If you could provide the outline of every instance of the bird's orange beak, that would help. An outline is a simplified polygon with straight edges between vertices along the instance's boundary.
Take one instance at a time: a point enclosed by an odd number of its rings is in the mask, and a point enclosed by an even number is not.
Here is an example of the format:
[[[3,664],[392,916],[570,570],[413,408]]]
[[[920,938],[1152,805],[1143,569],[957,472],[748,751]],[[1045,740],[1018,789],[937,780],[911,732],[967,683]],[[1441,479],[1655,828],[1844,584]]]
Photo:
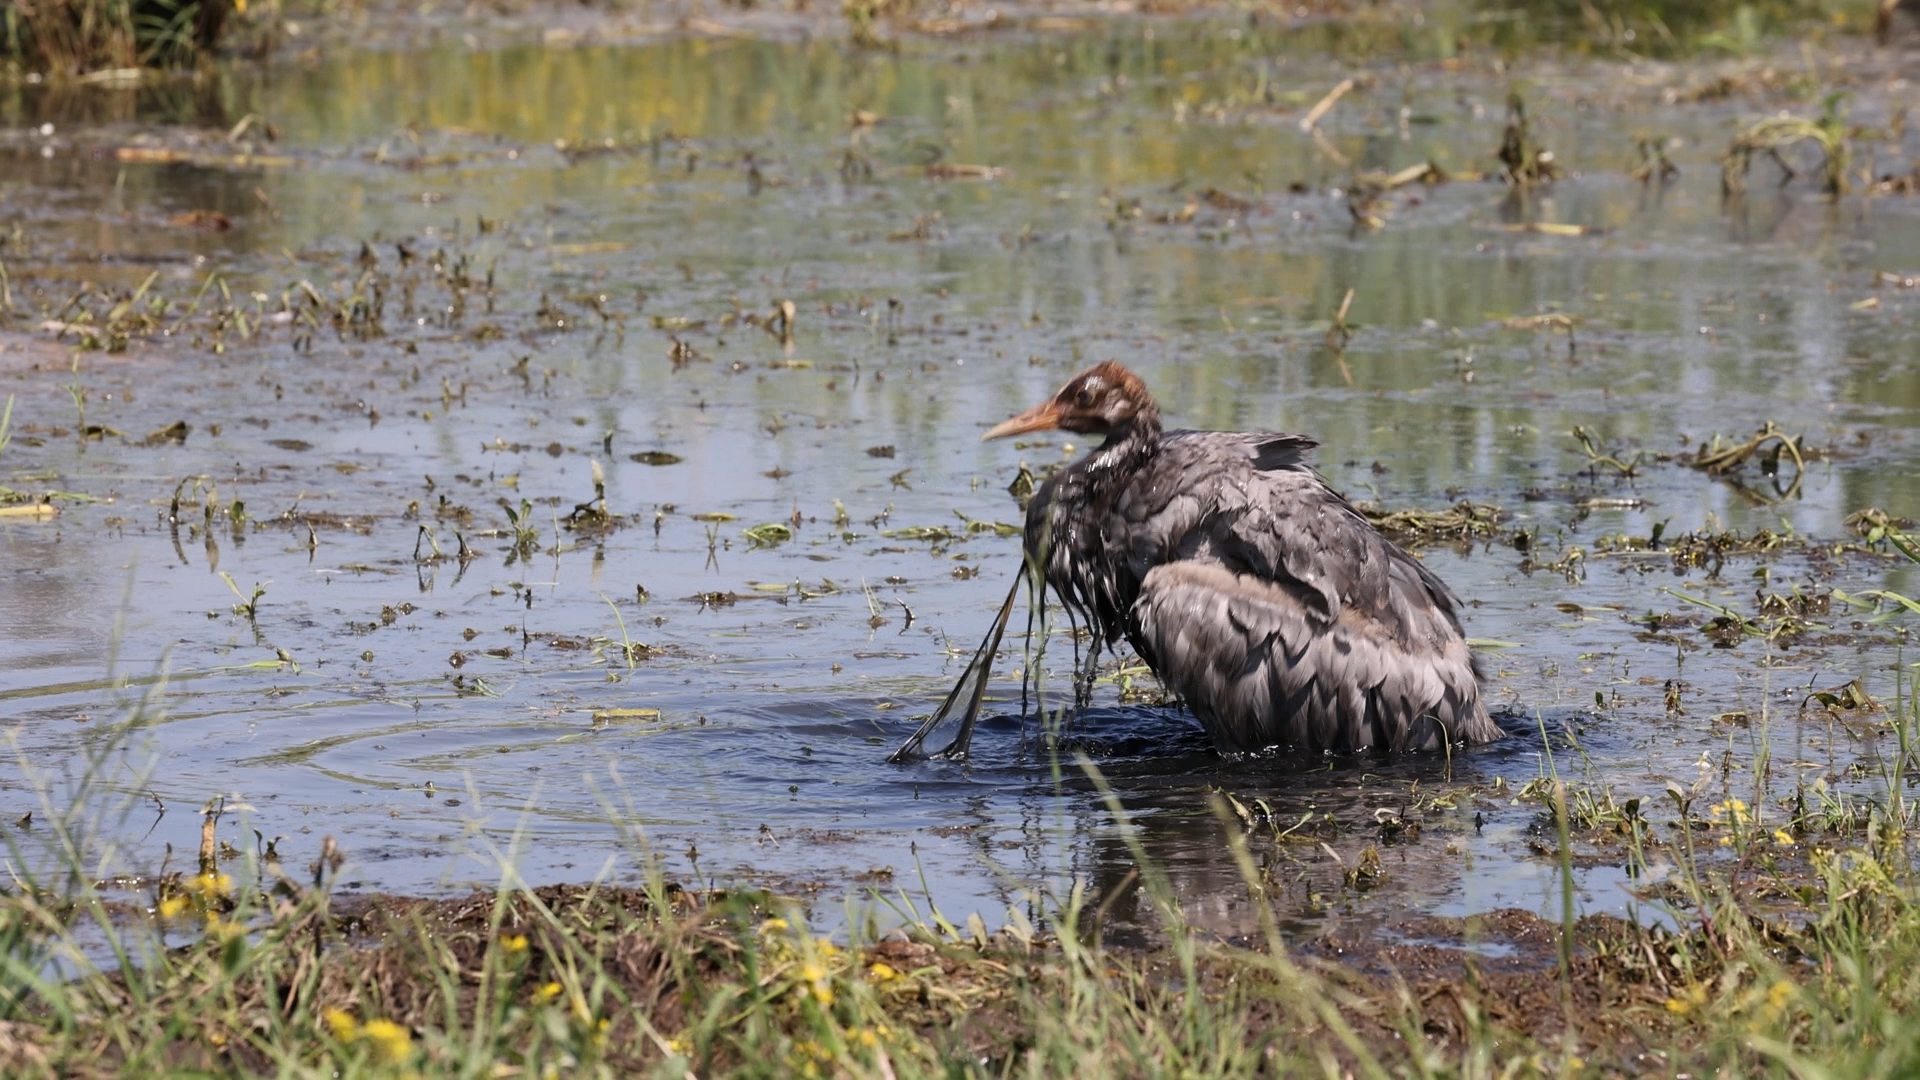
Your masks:
[[[1041,430],[1057,429],[1064,414],[1056,400],[1051,399],[995,426],[982,435],[982,441],[986,441]]]

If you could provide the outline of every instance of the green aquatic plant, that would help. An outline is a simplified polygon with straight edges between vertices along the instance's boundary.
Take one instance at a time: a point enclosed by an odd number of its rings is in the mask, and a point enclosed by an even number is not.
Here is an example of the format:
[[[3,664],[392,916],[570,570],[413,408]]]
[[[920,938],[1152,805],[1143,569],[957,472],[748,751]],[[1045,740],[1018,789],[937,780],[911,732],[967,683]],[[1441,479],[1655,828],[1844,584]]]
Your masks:
[[[784,523],[770,522],[742,529],[742,533],[754,548],[770,548],[793,539],[794,531],[792,527]]]
[[[1616,470],[1620,476],[1630,478],[1636,475],[1644,456],[1644,452],[1636,450],[1630,460],[1621,460],[1620,456],[1604,451],[1600,446],[1595,435],[1577,424],[1572,430],[1572,434],[1581,444],[1582,451],[1587,457],[1590,470],[1596,471],[1599,466],[1604,465]]]
[[[1499,507],[1463,500],[1446,510],[1430,511],[1408,508],[1391,510],[1372,503],[1357,504],[1355,509],[1381,532],[1403,544],[1443,543],[1492,538],[1501,532],[1501,525],[1506,515]]]
[[[523,558],[533,553],[539,547],[539,534],[537,524],[532,519],[532,505],[529,500],[523,498],[517,510],[509,504],[503,504],[503,509],[508,519],[514,538],[514,551]]]
[[[1663,185],[1679,175],[1680,169],[1668,158],[1667,149],[1669,139],[1663,136],[1639,135],[1635,141],[1639,162],[1630,172],[1631,178],[1644,184],[1656,181]]]
[[[910,14],[915,0],[842,0],[841,12],[848,24],[850,35],[854,44],[863,48],[879,49],[896,47],[880,35],[879,28],[882,21],[896,21]]]
[[[256,621],[258,613],[258,603],[267,591],[263,583],[255,583],[250,592],[243,591],[232,576],[224,571],[218,571],[219,576],[240,601],[232,606],[234,614],[243,616],[250,622]]]
[[[1910,561],[1920,563],[1920,540],[1906,531],[1913,523],[1897,519],[1877,508],[1869,508],[1847,516],[1846,524],[1862,536],[1869,545],[1886,544]]]
[[[1503,133],[1503,140],[1495,155],[1502,165],[1501,177],[1511,187],[1522,190],[1551,182],[1559,178],[1563,172],[1552,151],[1537,143],[1527,111],[1526,102],[1521,90],[1511,89],[1508,98],[1508,121]]]
[[[1782,172],[1782,187],[1799,175],[1783,152],[1802,145],[1812,145],[1820,154],[1820,189],[1830,196],[1840,196],[1848,191],[1847,169],[1850,158],[1850,145],[1842,109],[1850,95],[1839,91],[1825,97],[1821,115],[1815,119],[1786,115],[1765,118],[1745,128],[1734,138],[1722,160],[1722,188],[1724,197],[1733,198],[1745,194],[1747,177],[1754,157],[1762,155],[1772,159]]]
[[[618,608],[605,594],[601,594],[601,598],[613,612],[621,635],[618,645],[620,656],[624,661],[629,672],[633,670],[636,660],[649,655],[653,650],[644,643],[634,641],[630,636],[623,617]]]

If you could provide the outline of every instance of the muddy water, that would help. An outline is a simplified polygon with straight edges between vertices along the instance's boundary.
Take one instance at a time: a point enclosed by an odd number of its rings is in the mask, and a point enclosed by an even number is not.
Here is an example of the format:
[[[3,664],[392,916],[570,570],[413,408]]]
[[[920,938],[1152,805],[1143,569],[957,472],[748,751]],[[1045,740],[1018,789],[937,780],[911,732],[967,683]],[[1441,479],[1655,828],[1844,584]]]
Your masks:
[[[334,835],[357,888],[416,892],[497,880],[501,858],[534,882],[632,875],[647,852],[670,873],[871,903],[869,891],[994,920],[1027,891],[1124,885],[1133,859],[1091,783],[1023,742],[1016,644],[997,667],[996,706],[970,765],[882,763],[959,672],[1018,566],[1018,540],[974,524],[1021,520],[1008,483],[1084,450],[1059,439],[981,445],[977,434],[1097,358],[1136,367],[1178,425],[1310,432],[1330,480],[1359,499],[1435,511],[1462,497],[1506,508],[1506,532],[1533,531],[1531,560],[1503,539],[1422,549],[1466,602],[1470,635],[1512,644],[1485,657],[1514,738],[1446,760],[1222,762],[1181,713],[1119,702],[1112,683],[1075,730],[1196,919],[1231,934],[1254,925],[1210,799],[1224,790],[1313,841],[1255,844],[1289,922],[1513,906],[1558,911],[1555,863],[1535,853],[1541,810],[1515,793],[1545,769],[1544,730],[1561,774],[1629,796],[1708,774],[1717,796],[1764,740],[1790,786],[1876,760],[1881,720],[1802,713],[1807,692],[1855,679],[1890,698],[1901,657],[1896,629],[1836,607],[1799,640],[1714,647],[1682,593],[1753,613],[1758,592],[1920,588],[1920,577],[1846,545],[1852,511],[1920,509],[1918,292],[1875,277],[1920,272],[1920,201],[1825,199],[1758,166],[1751,196],[1723,206],[1716,159],[1742,119],[1817,102],[1766,89],[1670,105],[1708,76],[1654,65],[1535,62],[1524,71],[1538,138],[1575,175],[1524,199],[1487,180],[1405,188],[1384,197],[1379,231],[1357,229],[1345,194],[1355,173],[1433,161],[1457,173],[1493,168],[1509,81],[1485,59],[1451,57],[1446,37],[1165,25],[918,47],[897,58],[813,45],[694,41],[624,48],[360,51],[123,93],[7,92],[0,211],[19,322],[0,342],[0,390],[17,398],[0,483],[72,493],[55,520],[0,519],[0,700],[18,759],[0,767],[5,812],[62,810],[90,756],[102,760],[100,873],[152,873],[198,844],[200,804],[229,799],[221,835],[250,848],[254,828],[302,863]],[[1769,419],[1821,451],[1788,495],[1752,463],[1727,480],[1651,459],[1631,477],[1587,462],[1574,427],[1622,459],[1746,437]],[[1705,567],[1601,553],[1605,536],[1765,529],[1821,542]],[[123,297],[149,278],[177,332],[82,352],[66,300],[88,282]],[[1836,67],[1791,57],[1805,86],[1849,80],[1853,123],[1886,129],[1902,95],[1894,58]],[[1625,875],[1601,857],[1578,878],[1583,910],[1626,910]],[[1678,178],[1648,187],[1626,176],[1640,132],[1668,139]],[[1884,172],[1912,169],[1920,135],[1857,149]],[[1350,75],[1363,82],[1307,134],[1304,111]],[[1329,320],[1352,288],[1350,345],[1327,348]],[[1572,315],[1574,334],[1505,324],[1535,314]],[[1382,860],[1371,890],[1346,881],[1371,845]],[[1522,231],[1536,221],[1597,227],[1582,237]],[[217,331],[205,311],[224,304],[247,319]],[[593,519],[597,467],[611,520]]]

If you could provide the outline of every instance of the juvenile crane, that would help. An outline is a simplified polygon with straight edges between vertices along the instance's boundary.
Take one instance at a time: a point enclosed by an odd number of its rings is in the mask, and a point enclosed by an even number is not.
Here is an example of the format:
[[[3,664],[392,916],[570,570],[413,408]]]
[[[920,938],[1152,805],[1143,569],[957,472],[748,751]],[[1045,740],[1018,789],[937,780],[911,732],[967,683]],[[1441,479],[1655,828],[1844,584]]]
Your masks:
[[[1299,435],[1163,430],[1159,409],[1137,375],[1108,361],[1076,375],[1054,397],[988,430],[985,440],[1052,429],[1105,437],[1100,447],[1045,481],[1028,506],[1024,537],[1028,563],[1094,637],[1093,655],[1124,637],[1167,687],[1185,701],[1221,751],[1235,754],[1278,746],[1308,751],[1419,750],[1502,737],[1482,703],[1480,671],[1463,636],[1452,594],[1431,571],[1381,534],[1323,480],[1307,461],[1315,442]],[[916,757],[926,736],[966,697],[960,732],[941,756],[965,756],[992,659],[1014,604],[1010,591],[991,636],[944,704],[892,759]]]

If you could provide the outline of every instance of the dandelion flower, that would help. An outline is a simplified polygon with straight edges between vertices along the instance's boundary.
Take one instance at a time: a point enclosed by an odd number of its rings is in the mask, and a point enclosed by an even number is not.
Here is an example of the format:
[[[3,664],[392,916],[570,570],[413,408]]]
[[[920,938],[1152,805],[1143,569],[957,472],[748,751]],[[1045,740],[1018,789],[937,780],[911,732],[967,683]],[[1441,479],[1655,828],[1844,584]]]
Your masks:
[[[412,1052],[411,1033],[407,1028],[390,1020],[374,1019],[366,1022],[363,1028],[363,1036],[374,1048],[381,1059],[390,1063],[402,1061],[408,1058]]]
[[[207,871],[184,879],[181,886],[189,892],[202,899],[224,898],[230,896],[232,891],[232,880],[229,875],[215,871]]]
[[[336,1039],[344,1042],[352,1040],[358,1032],[358,1024],[353,1015],[344,1010],[336,1008],[329,1008],[323,1011],[323,1019]]]
[[[1707,987],[1697,984],[1687,988],[1683,996],[1669,997],[1665,1003],[1667,1010],[1677,1016],[1686,1016],[1706,1006],[1708,994]]]
[[[834,998],[834,992],[827,978],[827,970],[818,963],[809,961],[802,966],[800,972],[801,979],[808,984],[815,999],[823,1005],[832,1005]]]

